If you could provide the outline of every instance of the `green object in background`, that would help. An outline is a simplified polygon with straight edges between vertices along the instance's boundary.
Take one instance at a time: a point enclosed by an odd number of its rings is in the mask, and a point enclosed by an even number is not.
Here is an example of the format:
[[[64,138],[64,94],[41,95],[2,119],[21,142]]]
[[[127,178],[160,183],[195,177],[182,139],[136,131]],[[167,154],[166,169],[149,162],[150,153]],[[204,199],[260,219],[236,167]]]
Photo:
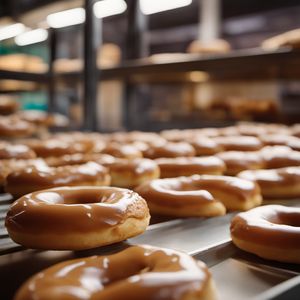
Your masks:
[[[19,98],[18,100],[21,105],[21,109],[24,110],[31,110],[33,109],[38,110],[47,111],[48,106],[47,105],[47,94],[44,92],[27,92],[25,93],[21,93]]]

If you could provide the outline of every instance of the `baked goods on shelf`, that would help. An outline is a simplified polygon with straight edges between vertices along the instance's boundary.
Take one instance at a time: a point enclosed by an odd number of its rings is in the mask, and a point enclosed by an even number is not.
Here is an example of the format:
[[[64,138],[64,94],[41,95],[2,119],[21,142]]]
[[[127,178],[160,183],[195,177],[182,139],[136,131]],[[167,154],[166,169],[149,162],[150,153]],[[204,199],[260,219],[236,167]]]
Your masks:
[[[278,205],[267,205],[252,209],[246,212],[240,213],[232,219],[230,228],[232,240],[235,245],[243,250],[257,255],[263,258],[282,262],[295,263],[300,263],[300,259],[299,255],[300,249],[300,208],[294,207],[289,207]]]
[[[295,198],[300,197],[300,166],[298,167],[291,167],[275,169],[263,170],[247,170],[242,172],[238,174],[239,177],[256,182],[260,187],[262,195],[266,199],[284,199]]]
[[[187,51],[188,53],[209,54],[213,54],[228,53],[231,49],[231,48],[230,44],[226,41],[222,39],[212,39],[214,40],[204,41],[196,40],[191,43],[188,47]]]
[[[94,256],[67,261],[55,265],[35,275],[23,284],[15,296],[15,300],[51,299],[56,300],[64,298],[72,299],[78,295],[84,295],[84,299],[137,300],[158,300],[162,299],[175,300],[213,300],[217,299],[215,286],[209,270],[203,262],[195,260],[189,255],[173,250],[144,245],[130,247],[118,253],[107,256]]]
[[[9,115],[15,113],[19,108],[19,103],[17,102],[15,97],[0,95],[0,115]]]
[[[93,248],[115,243],[137,235],[142,233],[148,225],[150,217],[146,202],[137,193],[124,189],[109,187],[99,187],[85,186],[83,187],[60,187],[36,192],[23,196],[13,203],[6,216],[5,225],[11,238],[17,243],[29,248],[61,250],[76,250]]]
[[[299,49],[300,47],[300,29],[293,29],[295,30],[288,31],[270,38],[266,39],[262,44],[262,48],[268,50],[275,50],[281,47],[288,46],[293,47],[291,48]]]
[[[47,72],[48,68],[48,65],[40,58],[41,57],[24,54],[10,54],[6,55],[0,56],[0,69],[3,70],[21,72],[43,73]]]

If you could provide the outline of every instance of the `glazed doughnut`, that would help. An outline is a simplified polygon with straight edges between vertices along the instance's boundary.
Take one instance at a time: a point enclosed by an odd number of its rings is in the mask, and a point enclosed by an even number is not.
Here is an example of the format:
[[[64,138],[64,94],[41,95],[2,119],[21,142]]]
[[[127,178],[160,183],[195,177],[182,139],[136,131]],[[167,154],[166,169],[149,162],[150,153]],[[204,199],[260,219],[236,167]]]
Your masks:
[[[44,168],[48,167],[47,166],[47,165],[43,159],[3,159],[5,160],[0,160],[0,173],[1,177],[6,178],[10,173],[22,170],[29,167]]]
[[[219,152],[223,151],[223,149],[221,145],[220,145],[214,140],[213,139],[202,136],[197,136],[199,137],[195,137],[187,141],[194,147],[194,148],[196,152],[196,156],[200,156],[213,155]]]
[[[259,169],[263,169],[265,165],[264,161],[260,155],[256,152],[252,152],[232,151],[228,151],[226,152],[222,152],[215,155],[222,160],[225,164],[226,165],[226,169],[225,174],[227,175],[234,176],[241,172],[241,171],[248,170]]]
[[[226,167],[223,161],[216,157],[212,156],[205,157],[189,157],[167,158],[160,158],[155,160],[159,167],[161,173],[160,178],[170,178],[182,176],[188,176],[196,174],[201,174],[222,175],[224,172]]]
[[[157,179],[142,185],[135,189],[147,202],[151,212],[158,214],[162,214],[182,217],[201,216],[213,216],[225,214],[225,207],[230,210],[246,210],[261,204],[262,200],[258,186],[253,182],[232,177],[211,175],[194,175],[189,177],[181,177],[169,179]]]
[[[23,284],[15,296],[14,300],[54,299],[53,300],[63,299],[120,300],[161,300],[165,299],[172,300],[213,300],[217,298],[214,283],[206,266],[203,262],[197,261],[187,254],[173,250],[143,245],[139,246],[132,246],[118,253],[107,256],[95,256],[66,261],[55,265],[35,275]],[[87,284],[89,282],[96,284]]]
[[[13,116],[3,117],[4,116],[0,117],[0,137],[5,138],[18,138],[31,136],[34,132],[35,131],[35,127],[30,123],[22,120],[17,117]]]
[[[189,143],[181,142],[176,143],[168,142],[162,145],[153,145],[143,152],[144,157],[148,158],[153,159],[164,157],[192,157],[196,155],[196,151],[195,150]]]
[[[69,124],[68,118],[62,115],[57,113],[53,114],[43,111],[39,110],[26,110],[18,112],[18,116],[23,120],[32,123],[38,126],[51,127],[65,127]]]
[[[49,157],[45,158],[46,163],[51,167],[65,166],[68,165],[75,165],[87,163],[87,162],[92,161],[99,163],[99,164],[112,163],[116,160],[113,156],[107,154],[89,153],[85,154],[81,153],[77,153],[77,154],[64,155],[59,157]]]
[[[258,138],[251,136],[222,136],[218,137],[213,138],[217,143],[223,147],[224,151],[256,151],[262,148],[263,144],[262,143]]]
[[[8,115],[12,114],[19,109],[19,104],[13,97],[5,96],[0,96],[0,115]]]
[[[111,185],[113,186],[127,188],[131,189],[147,181],[159,178],[160,174],[160,170],[156,162],[149,159],[137,158],[132,160],[122,159],[117,159],[111,163],[103,163],[104,166],[108,167],[111,178]]]
[[[300,197],[300,167],[289,167],[285,168],[281,168],[277,169],[244,171],[238,174],[239,177],[256,182],[260,187],[263,197],[267,199],[289,198],[293,198]]]
[[[246,212],[240,213],[232,219],[230,228],[232,240],[235,245],[245,251],[255,254],[263,258],[282,262],[295,263],[300,263],[300,208],[292,207],[287,207],[279,205],[268,205],[264,206],[258,207]]]
[[[292,127],[291,125],[290,132],[292,135],[297,137],[300,138],[300,124],[294,124]]]
[[[267,146],[262,149],[258,152],[264,161],[266,170],[267,169],[273,169],[286,167],[293,166],[300,166],[300,152],[296,151],[294,151],[290,148],[286,146]]]
[[[114,157],[121,158],[131,159],[138,158],[142,158],[143,156],[142,152],[135,147],[131,145],[127,144],[121,144],[113,142],[109,144],[101,151],[101,153],[108,154]]]
[[[32,167],[11,173],[7,176],[6,180],[5,191],[11,194],[16,198],[35,191],[62,186],[102,186],[110,184],[110,177],[106,168],[94,162],[89,162],[85,164],[69,166],[65,166],[54,168],[46,167],[38,168]]]
[[[287,135],[283,135],[274,134],[270,135],[266,135],[262,136],[259,137],[262,142],[266,145],[270,146],[283,145],[287,146],[293,149],[293,150],[300,151],[300,139],[296,137]]]
[[[69,154],[82,153],[86,153],[89,149],[89,147],[85,144],[77,142],[65,141],[64,141],[57,139],[49,139],[45,140],[31,139],[32,140],[22,141],[22,142],[27,145],[36,153],[38,157],[55,157],[64,155]]]
[[[118,242],[137,235],[144,232],[149,223],[150,216],[146,202],[137,194],[129,190],[116,188],[104,187],[85,187],[61,187],[40,191],[25,195],[13,203],[6,216],[5,225],[11,238],[17,243],[29,248],[59,250],[71,250],[88,249],[102,246]]]
[[[7,159],[32,159],[36,157],[36,156],[35,152],[28,147],[28,146],[20,144],[13,144],[2,142],[0,144],[0,160]]]

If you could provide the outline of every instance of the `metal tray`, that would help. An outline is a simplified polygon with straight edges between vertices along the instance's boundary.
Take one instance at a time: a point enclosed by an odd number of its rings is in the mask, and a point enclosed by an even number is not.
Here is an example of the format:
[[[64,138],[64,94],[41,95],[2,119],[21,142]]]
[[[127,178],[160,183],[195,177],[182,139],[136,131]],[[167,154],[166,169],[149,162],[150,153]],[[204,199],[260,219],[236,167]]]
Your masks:
[[[10,240],[4,227],[4,218],[11,201],[9,195],[0,195],[0,267],[1,299],[11,299],[17,288],[33,274],[47,267],[64,260],[98,254],[103,255],[117,252],[131,244],[148,244],[156,246],[176,249],[188,253],[196,258],[204,261],[208,266],[215,280],[220,299],[225,300],[253,299],[257,300],[276,299],[300,299],[300,265],[285,264],[264,260],[240,250],[231,243],[229,228],[230,221],[235,213],[230,213],[224,216],[206,219],[202,218],[178,219],[161,222],[150,226],[144,234],[124,242],[105,247],[83,251],[42,251],[25,249]],[[275,202],[291,206],[300,206],[300,200],[285,200]]]

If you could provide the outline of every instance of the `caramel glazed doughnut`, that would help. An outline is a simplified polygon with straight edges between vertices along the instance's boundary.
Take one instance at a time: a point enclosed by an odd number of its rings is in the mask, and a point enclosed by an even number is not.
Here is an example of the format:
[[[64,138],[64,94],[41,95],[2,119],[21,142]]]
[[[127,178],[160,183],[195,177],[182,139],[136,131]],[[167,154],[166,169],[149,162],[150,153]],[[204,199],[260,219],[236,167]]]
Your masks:
[[[55,265],[35,275],[22,285],[15,296],[14,300],[49,300],[79,299],[104,300],[174,300],[213,300],[217,298],[214,282],[206,266],[203,262],[195,260],[188,255],[177,251],[149,246],[143,245],[139,246],[132,246],[118,253],[107,256],[94,256],[67,261]]]
[[[170,178],[182,176],[190,176],[196,174],[204,174],[219,175],[223,174],[226,168],[224,162],[220,159],[216,157],[212,156],[205,157],[188,157],[166,158],[160,158],[155,160],[159,167],[161,172],[161,178]]]
[[[112,162],[104,163],[102,164],[107,167],[109,171],[111,178],[111,185],[114,186],[126,188],[133,188],[145,182],[155,179],[159,178],[160,174],[160,169],[156,162],[152,160],[148,159],[138,158],[129,160],[127,159],[116,159]]]
[[[36,158],[36,156],[35,152],[28,147],[28,146],[20,144],[12,144],[4,142],[0,142],[0,160],[7,159],[31,159]]]
[[[282,262],[295,263],[300,263],[300,208],[291,207],[287,207],[279,205],[267,205],[252,209],[252,210],[236,215],[232,220],[230,229],[233,243],[238,247],[248,252],[253,253],[263,258]]]
[[[149,223],[150,216],[146,202],[136,193],[126,189],[103,187],[86,187],[63,187],[40,191],[25,195],[13,203],[6,216],[5,225],[12,240],[28,248],[55,250],[73,250],[88,249],[107,245],[118,242],[137,235],[144,232]]]
[[[265,199],[291,198],[295,198],[300,197],[300,167],[288,167],[286,168],[275,169],[263,170],[250,170],[244,171],[238,174],[239,177],[248,180],[250,180],[257,183],[260,187],[262,194]]]
[[[226,210],[247,210],[262,203],[262,199],[258,185],[250,181],[242,180],[238,178],[225,176],[205,175],[194,175],[189,177],[181,177],[169,179],[161,179],[153,180],[140,186],[135,189],[147,202],[151,212],[158,214],[185,217],[201,216],[206,217],[224,215]]]
[[[29,167],[9,174],[6,179],[5,190],[6,192],[11,194],[15,198],[39,190],[62,186],[102,186],[110,184],[110,176],[106,168],[94,162],[90,162],[80,165],[66,166],[54,168],[44,167]]]

